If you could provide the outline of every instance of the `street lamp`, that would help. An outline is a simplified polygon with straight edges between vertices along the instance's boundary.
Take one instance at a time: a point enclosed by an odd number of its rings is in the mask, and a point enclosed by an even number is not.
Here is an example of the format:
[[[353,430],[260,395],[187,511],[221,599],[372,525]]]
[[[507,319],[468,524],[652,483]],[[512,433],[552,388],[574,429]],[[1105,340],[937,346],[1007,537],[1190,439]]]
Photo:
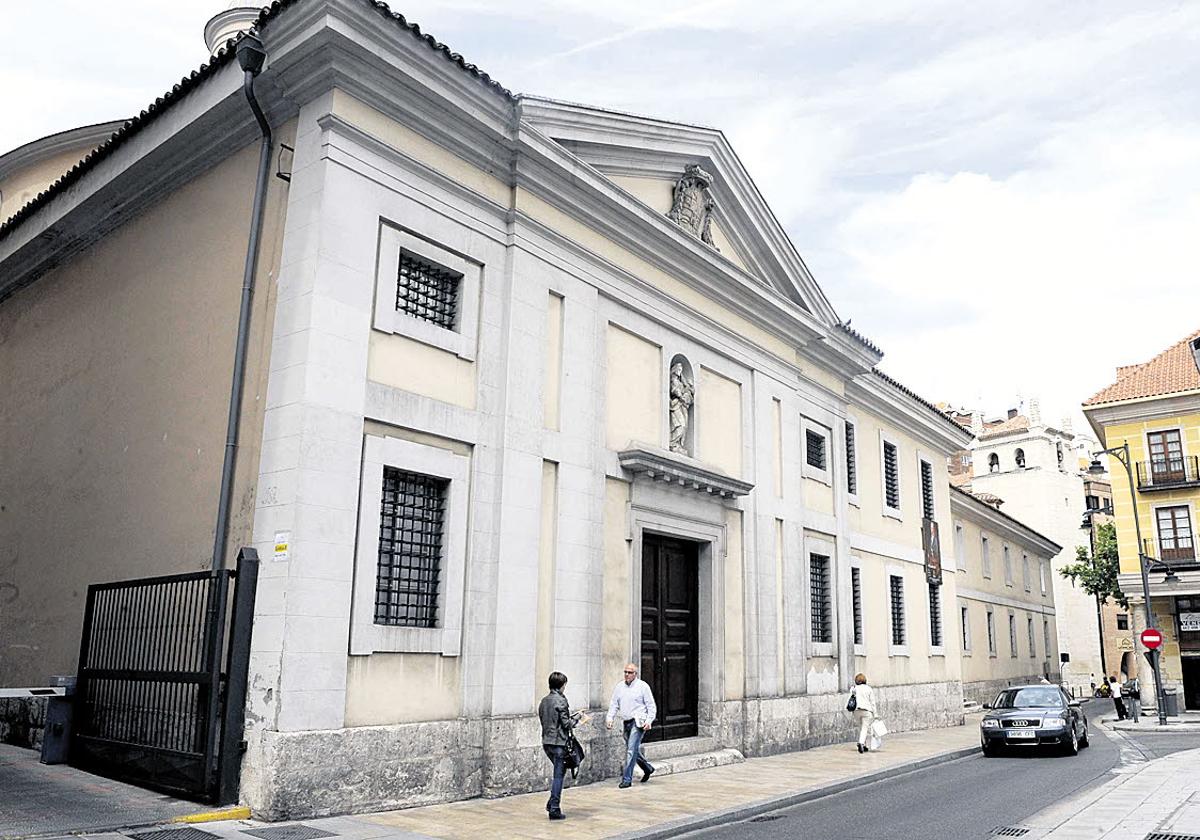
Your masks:
[[[1137,549],[1144,599],[1144,609],[1147,629],[1157,629],[1151,605],[1147,561],[1153,559],[1145,557],[1140,527],[1140,519],[1134,485],[1134,476],[1128,443],[1124,442],[1120,447],[1114,447],[1097,452],[1087,471],[1093,475],[1101,475],[1106,471],[1098,459],[1101,454],[1112,455],[1120,461],[1126,471],[1132,507]],[[1159,663],[1160,657],[1159,649],[1150,649],[1149,657],[1155,683],[1156,702],[1159,724],[1166,725],[1166,713],[1165,694],[1161,676]],[[1168,567],[1168,579],[1174,576],[1172,570]]]

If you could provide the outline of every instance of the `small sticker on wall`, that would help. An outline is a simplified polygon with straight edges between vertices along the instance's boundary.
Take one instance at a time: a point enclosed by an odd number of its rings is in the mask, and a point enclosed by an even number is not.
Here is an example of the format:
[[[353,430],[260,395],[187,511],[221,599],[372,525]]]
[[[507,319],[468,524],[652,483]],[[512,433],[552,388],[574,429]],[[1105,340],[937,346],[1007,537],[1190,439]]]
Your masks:
[[[275,533],[274,540],[274,546],[273,559],[276,563],[289,560],[290,542],[290,531],[280,531]]]

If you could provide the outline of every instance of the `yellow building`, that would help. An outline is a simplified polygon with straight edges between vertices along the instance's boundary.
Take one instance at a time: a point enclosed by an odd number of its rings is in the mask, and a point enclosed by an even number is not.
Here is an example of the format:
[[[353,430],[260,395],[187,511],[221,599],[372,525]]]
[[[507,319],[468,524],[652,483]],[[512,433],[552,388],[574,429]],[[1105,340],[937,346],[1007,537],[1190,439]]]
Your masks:
[[[1116,381],[1083,404],[1089,421],[1108,449],[1128,446],[1141,541],[1139,546],[1126,470],[1111,463],[1112,493],[1121,567],[1120,582],[1132,605],[1133,624],[1130,629],[1139,652],[1144,651],[1137,638],[1145,627],[1144,596],[1138,556],[1144,556],[1149,569],[1151,603],[1157,625],[1164,635],[1162,670],[1165,687],[1182,695],[1180,704],[1192,709],[1200,708],[1200,566],[1197,562],[1195,535],[1196,508],[1200,505],[1200,329],[1147,362],[1119,367]]]

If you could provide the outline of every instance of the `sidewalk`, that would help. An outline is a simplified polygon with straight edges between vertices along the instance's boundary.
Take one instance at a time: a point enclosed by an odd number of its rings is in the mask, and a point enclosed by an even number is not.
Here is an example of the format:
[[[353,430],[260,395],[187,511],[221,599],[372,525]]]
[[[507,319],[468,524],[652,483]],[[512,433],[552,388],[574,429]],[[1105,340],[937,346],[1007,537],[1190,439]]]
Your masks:
[[[1048,809],[1021,823],[1029,831],[1024,835],[1027,840],[1125,840],[1155,836],[1173,837],[1200,835],[1200,776],[1195,771],[1200,761],[1200,750],[1187,750],[1147,762],[1137,772],[1121,776],[1066,802]]]
[[[1129,731],[1188,732],[1200,732],[1200,712],[1192,711],[1183,711],[1178,716],[1168,717],[1165,725],[1160,725],[1156,712],[1152,709],[1148,712],[1143,709],[1139,722],[1135,723],[1131,719],[1119,720],[1105,717],[1104,724],[1116,730]]]
[[[563,809],[569,817],[565,822],[548,822],[545,811],[546,791],[495,799],[479,799],[361,816],[304,820],[304,826],[337,833],[339,840],[394,840],[418,838],[572,838],[664,838],[701,828],[746,818],[872,781],[967,755],[978,750],[978,716],[970,716],[965,726],[890,735],[881,751],[861,755],[850,742],[662,777],[621,791],[616,778],[563,790]],[[264,826],[247,820],[204,824],[204,830],[227,840],[245,840],[244,830]]]

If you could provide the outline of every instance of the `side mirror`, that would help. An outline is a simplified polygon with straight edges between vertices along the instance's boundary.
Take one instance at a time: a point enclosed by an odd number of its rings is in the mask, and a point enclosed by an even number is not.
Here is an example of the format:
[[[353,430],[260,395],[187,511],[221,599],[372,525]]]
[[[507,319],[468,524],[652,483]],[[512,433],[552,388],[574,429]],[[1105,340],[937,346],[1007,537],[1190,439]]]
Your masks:
[[[1081,703],[1077,700],[1071,700],[1068,705],[1072,708],[1081,708]]]
[[[988,710],[992,708],[992,704],[990,703],[984,702],[986,703],[981,704],[981,708]]]

